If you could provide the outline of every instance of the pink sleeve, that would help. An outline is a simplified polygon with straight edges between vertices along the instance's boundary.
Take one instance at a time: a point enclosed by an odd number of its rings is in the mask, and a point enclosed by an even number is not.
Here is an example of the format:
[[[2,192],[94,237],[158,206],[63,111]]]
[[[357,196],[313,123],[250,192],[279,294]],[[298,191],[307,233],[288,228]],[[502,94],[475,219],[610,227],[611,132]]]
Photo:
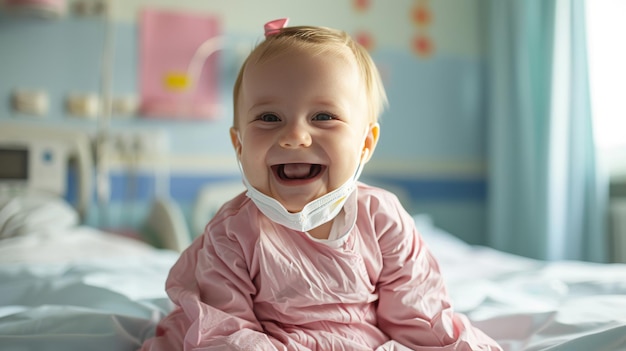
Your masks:
[[[158,324],[155,336],[144,343],[141,350],[146,351],[203,350],[250,350],[252,345],[254,350],[280,350],[284,348],[274,339],[263,333],[260,324],[256,319],[252,307],[251,296],[254,292],[254,286],[251,281],[242,254],[232,249],[240,246],[227,243],[229,239],[225,236],[212,237],[205,233],[192,244],[181,256],[170,272],[166,284],[166,290],[172,302],[176,305],[175,309]]]
[[[398,204],[394,206],[385,206],[388,210],[386,215],[375,215],[376,229],[379,234],[379,244],[383,259],[383,266],[378,286],[379,290],[378,319],[380,328],[393,340],[413,350],[479,350],[492,351],[501,350],[497,343],[471,324],[466,317],[453,311],[438,265],[416,230],[413,219]]]

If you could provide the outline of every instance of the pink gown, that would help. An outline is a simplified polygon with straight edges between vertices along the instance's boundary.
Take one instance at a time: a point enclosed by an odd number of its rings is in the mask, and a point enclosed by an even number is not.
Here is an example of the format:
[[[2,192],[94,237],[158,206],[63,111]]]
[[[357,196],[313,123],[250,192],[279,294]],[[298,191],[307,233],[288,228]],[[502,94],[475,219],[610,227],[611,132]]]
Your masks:
[[[501,350],[497,343],[472,325],[466,317],[453,311],[437,263],[417,232],[412,218],[392,193],[359,183],[356,224],[336,221],[333,232],[343,234],[325,241],[314,239],[306,233],[294,231],[272,222],[259,211],[252,201],[242,194],[225,204],[206,227],[205,232],[191,244],[171,270],[166,285],[166,291],[177,307],[159,323],[154,337],[145,341],[141,350],[343,350],[347,351],[418,350]]]

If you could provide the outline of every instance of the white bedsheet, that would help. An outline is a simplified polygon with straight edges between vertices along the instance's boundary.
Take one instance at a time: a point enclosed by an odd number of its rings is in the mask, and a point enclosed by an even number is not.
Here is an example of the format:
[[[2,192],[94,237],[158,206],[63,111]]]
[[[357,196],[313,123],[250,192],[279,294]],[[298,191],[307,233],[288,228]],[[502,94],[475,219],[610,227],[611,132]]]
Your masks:
[[[171,306],[164,292],[164,284],[169,269],[177,257],[177,253],[148,249],[124,239],[108,241],[107,250],[83,251],[86,240],[93,245],[109,238],[91,232],[92,238],[69,239],[61,245],[54,241],[21,241],[24,251],[36,249],[45,254],[39,257],[17,255],[20,245],[14,240],[11,249],[18,262],[0,264],[0,350],[134,350],[153,332],[157,321],[170,311]],[[486,248],[469,246],[434,226],[426,218],[417,216],[416,222],[439,262],[457,310],[466,314],[488,334],[498,340],[506,351],[528,350],[599,351],[626,350],[626,265],[604,265],[580,262],[542,262],[514,256]],[[66,233],[68,238],[92,231],[78,227]],[[54,256],[55,249],[79,256],[63,261],[61,252]],[[0,239],[0,256],[6,252]]]
[[[433,225],[425,217],[417,216],[416,221],[427,242],[439,261],[456,309],[468,315],[480,328],[499,342],[506,351],[524,350],[529,351],[611,351],[626,350],[626,264],[597,264],[585,262],[542,262],[500,252],[489,248],[469,246]]]
[[[171,304],[163,291],[166,274],[177,257],[173,252],[155,251],[150,255],[119,257],[115,259],[86,259],[70,263],[4,264],[0,265],[0,350],[136,350],[145,338],[152,334],[157,321],[171,310]]]

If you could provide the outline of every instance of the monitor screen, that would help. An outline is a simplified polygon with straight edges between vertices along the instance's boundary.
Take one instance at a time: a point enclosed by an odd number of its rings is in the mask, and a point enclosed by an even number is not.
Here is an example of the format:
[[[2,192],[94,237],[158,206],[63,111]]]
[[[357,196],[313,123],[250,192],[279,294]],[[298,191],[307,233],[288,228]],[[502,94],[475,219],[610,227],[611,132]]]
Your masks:
[[[28,180],[28,149],[12,149],[0,148],[0,180]]]

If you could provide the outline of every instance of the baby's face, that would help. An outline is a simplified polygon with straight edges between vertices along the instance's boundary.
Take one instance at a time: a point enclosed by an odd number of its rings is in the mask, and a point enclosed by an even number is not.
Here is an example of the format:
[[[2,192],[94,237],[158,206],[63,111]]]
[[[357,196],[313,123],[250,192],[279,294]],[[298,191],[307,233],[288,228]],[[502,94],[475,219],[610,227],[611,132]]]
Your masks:
[[[336,54],[311,55],[300,51],[293,51],[257,64],[249,64],[245,70],[238,103],[237,125],[231,130],[231,137],[245,174],[250,184],[263,193],[276,199],[291,212],[298,212],[309,202],[337,188],[353,176],[366,148],[372,151],[378,136],[378,126],[368,124],[364,84],[354,63]]]

